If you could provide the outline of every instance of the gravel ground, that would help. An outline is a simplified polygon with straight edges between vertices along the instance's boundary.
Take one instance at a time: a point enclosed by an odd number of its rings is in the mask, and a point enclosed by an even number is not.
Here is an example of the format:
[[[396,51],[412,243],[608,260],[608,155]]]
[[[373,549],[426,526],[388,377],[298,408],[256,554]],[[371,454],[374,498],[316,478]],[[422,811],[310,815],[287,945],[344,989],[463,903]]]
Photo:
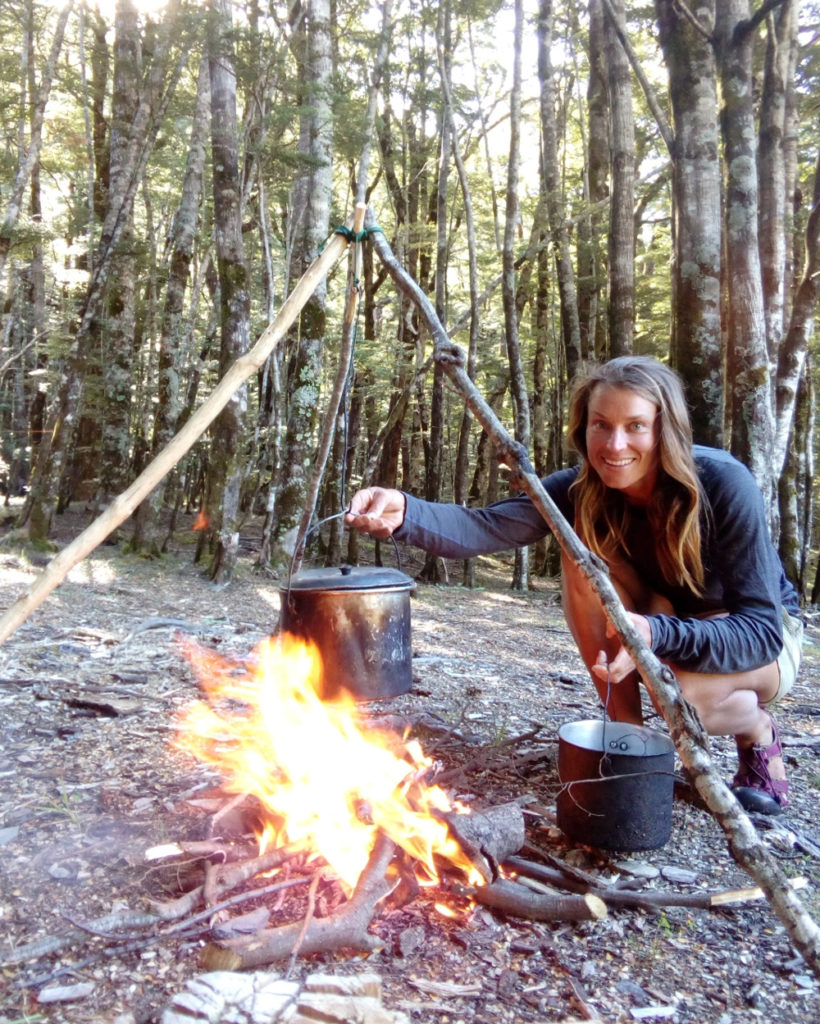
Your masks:
[[[252,572],[253,534],[250,530],[235,584],[216,591],[191,564],[189,544],[159,563],[125,556],[114,548],[97,549],[0,650],[0,1021],[157,1021],[172,995],[214,963],[207,922],[184,936],[148,934],[134,918],[201,882],[201,861],[152,864],[144,853],[158,844],[201,838],[227,800],[213,771],[172,746],[175,714],[199,692],[178,638],[185,633],[228,658],[245,659],[278,620],[278,581]],[[542,923],[514,918],[473,905],[445,885],[383,908],[372,921],[381,948],[371,954],[332,952],[296,959],[291,978],[319,971],[344,975],[375,972],[382,977],[384,1007],[413,1021],[512,1022],[671,1020],[679,1024],[820,1021],[820,988],[764,899],[707,911],[673,906],[660,910],[612,909],[603,920]],[[709,813],[683,798],[674,801],[671,839],[662,849],[626,854],[570,843],[555,824],[557,730],[562,723],[601,715],[562,619],[555,581],[538,580],[525,596],[508,591],[509,561],[485,559],[480,562],[478,589],[418,586],[413,599],[413,685],[409,694],[362,707],[368,721],[395,729],[409,728],[448,775],[453,793],[477,809],[515,799],[527,804],[527,848],[592,874],[604,884],[630,884],[654,892],[715,893],[753,885],[730,857],[723,832]],[[820,705],[814,685],[820,634],[810,614],[804,669],[779,715],[794,798],[787,814],[760,835],[788,875],[806,879],[799,898],[820,921],[820,862],[816,857],[820,730]],[[0,608],[8,605],[40,571],[9,541],[0,550]],[[305,896],[248,899],[235,913],[267,908],[276,924],[305,916]],[[733,773],[733,744],[720,738],[712,743],[716,764],[727,778]],[[104,919],[132,922],[133,949],[106,929]],[[331,913],[339,893],[322,884],[317,913]],[[55,986],[69,990],[71,1001],[45,1002]],[[444,917],[442,902],[457,914]],[[406,555],[408,572],[419,567]]]

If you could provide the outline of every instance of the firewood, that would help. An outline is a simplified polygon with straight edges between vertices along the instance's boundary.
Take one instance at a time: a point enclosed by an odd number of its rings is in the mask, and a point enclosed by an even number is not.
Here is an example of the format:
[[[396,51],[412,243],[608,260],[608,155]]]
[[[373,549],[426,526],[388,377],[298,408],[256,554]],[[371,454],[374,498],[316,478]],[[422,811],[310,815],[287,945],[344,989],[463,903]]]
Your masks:
[[[471,892],[476,902],[513,916],[539,921],[564,921],[597,920],[607,916],[606,905],[600,897],[592,893],[571,896],[536,894],[517,882],[506,879],[500,879],[490,885],[476,887]]]
[[[523,812],[519,804],[512,802],[469,813],[450,813],[445,816],[451,833],[457,840],[466,854],[488,883],[498,877],[498,867],[501,862],[521,849],[525,836]]]
[[[387,881],[386,872],[395,851],[394,843],[380,833],[367,864],[349,901],[328,918],[311,920],[303,933],[303,923],[298,923],[261,931],[251,938],[246,937],[221,943],[221,947],[235,953],[237,957],[236,968],[244,970],[269,964],[289,957],[301,935],[300,952],[304,955],[319,952],[334,952],[344,948],[369,952],[381,947],[381,941],[368,930],[378,904],[390,893],[393,883]]]
[[[593,893],[610,906],[630,907],[651,912],[674,906],[707,910],[720,906],[745,902],[763,898],[765,893],[759,887],[736,889],[713,893],[704,892],[686,893],[652,890],[631,890],[602,885],[592,877],[582,880],[565,875],[559,870],[553,867],[537,864],[518,857],[510,857],[503,866],[516,871],[523,878],[539,881],[556,888],[576,893]],[[805,878],[793,878],[790,883],[793,890],[802,889],[807,883]]]

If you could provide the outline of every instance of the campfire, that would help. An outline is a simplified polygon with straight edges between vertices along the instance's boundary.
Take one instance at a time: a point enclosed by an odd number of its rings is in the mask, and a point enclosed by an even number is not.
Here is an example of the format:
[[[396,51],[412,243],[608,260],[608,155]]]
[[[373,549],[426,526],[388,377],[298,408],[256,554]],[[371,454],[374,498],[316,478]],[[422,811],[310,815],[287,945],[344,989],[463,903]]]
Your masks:
[[[285,634],[261,643],[246,671],[193,644],[187,649],[206,696],[187,709],[179,724],[178,745],[214,767],[222,774],[226,791],[255,798],[264,812],[259,838],[260,851],[287,844],[321,855],[351,892],[369,858],[379,831],[414,860],[421,885],[438,881],[437,859],[462,870],[470,883],[482,882],[482,877],[451,832],[446,815],[469,812],[455,803],[442,788],[426,781],[437,768],[416,741],[363,724],[355,701],[346,694],[332,701],[322,701],[321,657],[311,643]]]
[[[58,932],[5,952],[2,967],[31,963],[21,983],[39,986],[73,968],[61,966],[42,974],[36,964],[73,951],[86,964],[160,944],[180,943],[199,952],[201,965],[211,971],[252,969],[315,954],[393,950],[402,956],[401,908],[414,917],[426,913],[432,926],[449,930],[471,929],[479,906],[531,921],[596,921],[613,909],[653,914],[672,905],[708,909],[764,897],[760,889],[683,893],[609,882],[560,860],[550,808],[523,799],[489,805],[477,794],[459,801],[448,786],[481,763],[528,762],[536,751],[516,752],[539,734],[541,727],[471,751],[471,757],[446,770],[424,753],[418,740],[372,725],[373,711],[351,699],[319,700],[321,664],[313,648],[287,635],[265,642],[247,660],[231,661],[192,643],[186,650],[199,675],[202,695],[180,718],[175,743],[215,770],[221,779],[213,799],[184,802],[186,814],[197,803],[197,839],[187,829],[178,840],[144,850],[149,909],[119,908],[94,920],[68,920]],[[204,838],[202,812],[209,815]]]

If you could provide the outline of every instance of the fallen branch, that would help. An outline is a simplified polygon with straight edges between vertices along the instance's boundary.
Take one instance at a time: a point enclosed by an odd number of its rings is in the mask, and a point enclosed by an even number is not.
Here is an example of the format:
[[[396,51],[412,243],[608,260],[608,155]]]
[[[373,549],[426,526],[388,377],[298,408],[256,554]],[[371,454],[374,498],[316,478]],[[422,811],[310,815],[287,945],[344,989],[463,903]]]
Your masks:
[[[476,902],[512,916],[539,921],[565,921],[598,920],[607,916],[606,905],[597,894],[571,895],[537,893],[514,881],[507,879],[500,879],[490,885],[476,887],[468,891]]]
[[[522,878],[533,880],[552,887],[582,894],[591,893],[597,896],[609,906],[642,909],[652,912],[672,906],[706,910],[762,899],[765,895],[760,887],[725,890],[711,893],[707,892],[681,893],[669,891],[647,890],[633,890],[611,886],[603,886],[595,880],[582,881],[567,875],[564,871],[554,867],[542,865],[517,857],[510,857],[503,866],[514,871]],[[794,878],[789,881],[793,890],[805,888],[806,878]]]
[[[344,948],[370,952],[380,947],[381,941],[368,930],[377,906],[392,890],[394,884],[386,880],[386,872],[395,851],[395,844],[380,832],[369,860],[349,901],[327,919],[311,919],[303,933],[303,922],[259,931],[255,935],[221,941],[218,947],[232,952],[231,969],[241,970],[265,965],[288,958],[301,937],[300,952],[304,955],[319,952],[334,952]]]
[[[467,374],[465,356],[461,348],[452,342],[429,299],[396,259],[385,237],[377,232],[371,236],[379,256],[399,289],[414,301],[434,341],[436,359],[494,443],[500,458],[512,469],[515,485],[529,496],[560,545],[564,555],[577,564],[601,602],[618,635],[636,663],[648,691],[667,724],[681,760],[708,807],[725,832],[733,855],[764,891],[772,907],[784,925],[794,945],[816,975],[820,978],[820,928],[788,884],[788,879],[760,839],[747,815],[711,763],[707,736],[693,707],[684,699],[674,674],[658,659],[640,637],[611,582],[605,564],[586,548],[545,490],[530,461],[527,450],[511,437]],[[367,223],[374,223],[369,211]]]
[[[346,250],[347,240],[340,234],[334,234],[322,252],[299,280],[272,323],[267,327],[251,350],[237,360],[227,371],[206,401],[192,414],[183,427],[131,485],[115,499],[101,515],[73,541],[53,558],[31,586],[13,602],[0,618],[0,646],[65,578],[70,570],[92,551],[135,510],[161,480],[184,456],[228,403],[242,383],[260,368],[283,337],[321,281]]]

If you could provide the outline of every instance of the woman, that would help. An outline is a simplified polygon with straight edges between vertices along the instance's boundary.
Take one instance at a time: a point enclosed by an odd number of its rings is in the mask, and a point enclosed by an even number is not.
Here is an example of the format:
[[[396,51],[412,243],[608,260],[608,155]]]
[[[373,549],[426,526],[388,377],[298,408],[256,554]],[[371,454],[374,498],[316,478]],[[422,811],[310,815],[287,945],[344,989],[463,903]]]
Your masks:
[[[587,546],[607,562],[613,582],[641,637],[658,657],[672,668],[687,699],[693,704],[709,734],[735,736],[740,763],[732,787],[744,808],[776,815],[788,805],[788,787],[777,726],[768,706],[787,694],[799,669],[802,624],[797,594],[786,578],[767,530],[762,497],[749,471],[726,452],[694,445],[682,384],[675,373],[652,358],[627,356],[590,368],[573,386],[568,433],[581,464],[546,477],[544,487]],[[391,536],[445,557],[466,557],[534,543],[548,532],[542,517],[525,495],[480,510],[426,502],[393,489],[368,488],[354,495],[347,521],[355,528],[381,538]],[[563,607],[570,630],[612,719],[638,723],[642,720],[639,679],[634,662],[613,631],[599,601],[576,565],[565,557],[562,575]]]

